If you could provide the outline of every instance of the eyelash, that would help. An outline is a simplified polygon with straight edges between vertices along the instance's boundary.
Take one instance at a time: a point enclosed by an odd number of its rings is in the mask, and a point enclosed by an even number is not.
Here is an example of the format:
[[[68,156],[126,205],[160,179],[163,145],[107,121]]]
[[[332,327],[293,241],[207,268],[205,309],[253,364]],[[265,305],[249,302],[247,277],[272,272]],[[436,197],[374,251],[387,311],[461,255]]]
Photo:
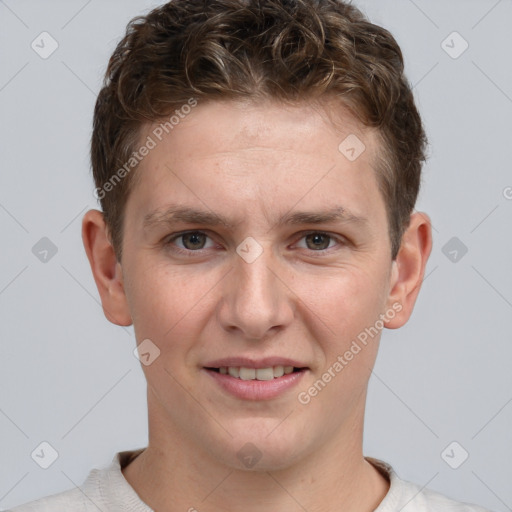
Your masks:
[[[339,237],[323,231],[313,231],[302,232],[299,240],[301,240],[309,235],[316,234],[326,236],[335,241],[338,242],[338,245],[344,246],[348,245],[348,241],[343,237]],[[171,246],[174,241],[188,234],[201,234],[211,239],[211,237],[205,232],[198,230],[190,230],[171,235],[164,240],[164,246],[168,247]],[[179,255],[183,255],[187,257],[193,257],[195,252],[200,254],[209,249],[203,249],[193,250],[183,249],[179,247],[173,246],[171,250]],[[306,249],[312,253],[320,253],[313,257],[321,257],[336,247],[328,247],[330,248],[316,250]]]

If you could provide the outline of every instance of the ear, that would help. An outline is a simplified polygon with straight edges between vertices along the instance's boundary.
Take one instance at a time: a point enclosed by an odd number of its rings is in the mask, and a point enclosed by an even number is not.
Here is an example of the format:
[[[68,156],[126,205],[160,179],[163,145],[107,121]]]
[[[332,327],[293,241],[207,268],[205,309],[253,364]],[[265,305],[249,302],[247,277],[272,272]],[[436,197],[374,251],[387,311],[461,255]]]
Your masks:
[[[95,210],[90,210],[84,216],[82,223],[82,237],[85,249],[100,296],[104,313],[109,322],[122,326],[129,326],[132,322],[124,289],[121,265],[118,261],[111,243],[102,212]]]
[[[430,218],[424,212],[415,212],[411,217],[409,225],[402,238],[400,249],[396,258],[393,262],[390,281],[390,293],[388,297],[388,309],[397,312],[393,318],[385,321],[384,326],[391,329],[402,327],[411,316],[423,279],[427,261],[430,255],[432,247],[432,231]]]

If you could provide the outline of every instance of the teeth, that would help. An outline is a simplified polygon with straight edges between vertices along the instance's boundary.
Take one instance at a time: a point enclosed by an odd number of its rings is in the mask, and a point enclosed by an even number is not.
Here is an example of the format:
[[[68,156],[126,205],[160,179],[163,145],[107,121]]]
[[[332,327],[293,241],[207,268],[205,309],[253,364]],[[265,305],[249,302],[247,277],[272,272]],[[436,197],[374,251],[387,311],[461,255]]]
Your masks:
[[[242,380],[253,380],[268,381],[277,378],[282,377],[283,375],[292,373],[294,368],[293,366],[273,366],[275,367],[259,368],[259,369],[243,367],[219,367],[219,373],[224,375],[228,374],[232,377],[241,379]]]
[[[275,366],[273,370],[274,370],[274,377],[280,377],[284,375],[284,367],[282,366]]]
[[[241,367],[239,371],[239,378],[242,380],[252,380],[256,378],[256,369],[252,368]]]
[[[256,379],[261,381],[264,380],[272,380],[274,377],[274,372],[272,367],[267,368],[257,369],[255,373],[255,375]]]
[[[236,378],[239,378],[240,370],[240,368],[238,367],[229,367],[228,370],[229,375]]]

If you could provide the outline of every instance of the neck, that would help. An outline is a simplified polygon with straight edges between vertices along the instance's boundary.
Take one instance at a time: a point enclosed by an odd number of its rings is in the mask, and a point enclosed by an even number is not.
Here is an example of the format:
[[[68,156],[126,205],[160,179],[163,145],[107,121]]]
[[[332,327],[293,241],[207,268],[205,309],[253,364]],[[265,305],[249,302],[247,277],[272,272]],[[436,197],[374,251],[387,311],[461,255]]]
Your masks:
[[[200,453],[183,432],[173,429],[170,434],[170,426],[153,419],[150,411],[150,431],[148,448],[122,470],[124,477],[146,504],[154,510],[211,512],[237,510],[249,512],[262,512],[268,509],[307,512],[344,510],[344,512],[373,512],[389,490],[389,482],[375,467],[365,460],[362,454],[362,414],[357,427],[348,428],[340,435],[316,448],[298,461],[278,470],[261,471],[236,469],[222,464],[208,453]]]

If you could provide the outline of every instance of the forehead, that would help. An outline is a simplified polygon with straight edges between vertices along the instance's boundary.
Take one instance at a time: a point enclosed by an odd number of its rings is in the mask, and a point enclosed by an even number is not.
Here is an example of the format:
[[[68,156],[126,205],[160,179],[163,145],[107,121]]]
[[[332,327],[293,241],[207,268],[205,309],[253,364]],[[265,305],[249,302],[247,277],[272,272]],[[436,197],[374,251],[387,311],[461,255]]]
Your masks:
[[[217,152],[222,147],[228,151],[255,148],[274,148],[278,145],[281,150],[316,151],[321,147],[328,151],[337,150],[340,142],[350,135],[364,141],[365,149],[364,160],[371,164],[373,155],[377,149],[376,131],[362,125],[342,103],[334,98],[327,96],[316,100],[287,103],[273,99],[259,101],[254,99],[238,100],[206,101],[178,116],[173,115],[143,126],[141,132],[143,141],[147,135],[156,134],[157,142],[161,139],[181,138],[180,143],[187,142],[189,147],[194,146],[193,156],[198,157],[202,154]],[[178,108],[174,111],[177,113],[182,109]]]
[[[259,204],[266,215],[272,210],[276,210],[276,216],[281,217],[286,209],[299,201],[308,209],[330,202],[329,207],[341,206],[364,218],[375,203],[376,182],[374,164],[378,146],[375,132],[363,126],[337,102],[332,101],[285,104],[275,101],[211,101],[187,110],[188,114],[165,119],[143,126],[140,142],[153,139],[154,147],[139,165],[137,184],[131,193],[143,198],[139,203],[151,204],[153,210],[165,207],[166,203],[202,202],[207,208],[213,200],[217,210],[232,206],[239,208],[240,215],[244,216],[244,206]],[[339,196],[340,205],[336,204],[335,195]]]

